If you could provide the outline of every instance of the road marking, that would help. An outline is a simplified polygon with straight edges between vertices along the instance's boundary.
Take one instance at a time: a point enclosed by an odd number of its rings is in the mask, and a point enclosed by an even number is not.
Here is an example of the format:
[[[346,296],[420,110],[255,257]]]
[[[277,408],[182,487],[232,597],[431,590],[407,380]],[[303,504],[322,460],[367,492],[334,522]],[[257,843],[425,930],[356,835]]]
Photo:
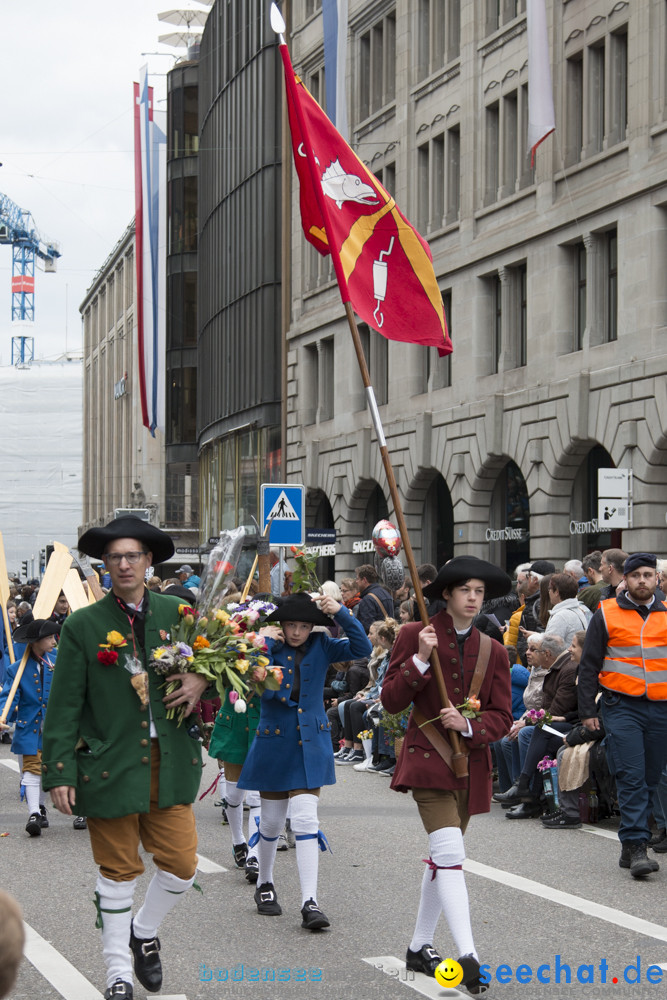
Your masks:
[[[524,877],[470,860],[466,860],[463,867],[468,872],[518,890],[559,904],[616,925],[626,930],[630,930],[667,943],[667,927],[643,919],[614,908],[562,891]]]
[[[66,1000],[102,1000],[102,994],[63,956],[47,941],[43,938],[28,924],[24,923],[26,937],[24,955],[35,968],[56,990]]]
[[[11,759],[3,759],[0,763],[17,773],[19,773],[19,767],[18,762]]]
[[[203,873],[216,873],[229,871],[228,869],[203,856],[198,855],[197,869]]]
[[[183,994],[171,995],[164,995],[158,994],[155,996],[155,1000],[187,1000],[187,996]]]
[[[582,831],[615,841],[620,844],[618,837],[618,832],[599,828],[593,825],[583,824],[581,828]]]
[[[390,977],[393,981],[398,982],[433,1000],[442,1000],[442,998],[449,998],[453,1000],[467,996],[456,989],[446,989],[439,985],[435,979],[422,973],[406,970],[405,962],[400,960],[394,956],[379,956],[375,957],[363,958],[362,960]]]

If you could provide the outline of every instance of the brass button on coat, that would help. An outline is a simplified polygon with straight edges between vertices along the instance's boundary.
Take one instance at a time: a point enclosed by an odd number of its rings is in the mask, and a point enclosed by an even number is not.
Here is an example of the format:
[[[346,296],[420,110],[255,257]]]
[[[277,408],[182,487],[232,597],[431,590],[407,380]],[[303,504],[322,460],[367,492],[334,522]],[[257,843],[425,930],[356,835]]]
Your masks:
[[[59,762],[56,764],[56,768],[57,770],[62,772],[64,770],[64,766],[63,762]]]
[[[147,720],[142,720],[141,725],[141,727],[145,729],[148,728],[149,724]]]
[[[148,745],[148,740],[145,738],[144,738],[140,741],[140,745],[145,747],[146,746]]]
[[[82,781],[83,779],[84,783],[88,783],[90,780],[90,779],[89,775],[84,775]]]
[[[145,756],[141,758],[142,765],[143,764],[148,764],[149,762],[149,758],[146,756]]]
[[[102,779],[106,779],[109,777],[109,773],[108,771],[104,771],[103,773],[102,771],[101,777]]]

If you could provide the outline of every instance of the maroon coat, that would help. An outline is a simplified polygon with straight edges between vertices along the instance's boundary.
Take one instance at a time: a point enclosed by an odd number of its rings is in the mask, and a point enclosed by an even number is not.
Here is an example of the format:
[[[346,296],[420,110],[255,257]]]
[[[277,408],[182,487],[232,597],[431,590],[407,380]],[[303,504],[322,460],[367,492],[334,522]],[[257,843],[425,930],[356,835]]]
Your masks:
[[[470,720],[473,734],[470,738],[459,736],[469,749],[469,777],[457,779],[411,717],[405,739],[391,783],[392,789],[404,792],[415,787],[455,790],[469,788],[468,810],[470,815],[489,811],[492,791],[492,766],[489,745],[508,733],[512,723],[511,675],[507,653],[502,645],[492,639],[492,649],[487,670],[479,694],[482,710],[479,718]],[[396,713],[415,703],[427,720],[438,716],[441,705],[436,684],[429,668],[423,676],[411,660],[418,649],[418,636],[423,627],[422,623],[409,623],[402,626],[394,645],[388,670],[382,685],[381,702],[389,713]],[[452,620],[445,610],[430,619],[438,639],[438,652],[448,695],[452,705],[460,705],[467,696],[479,652],[480,634],[474,627],[465,644],[462,675],[457,639]],[[434,722],[441,732],[446,732],[439,722]]]

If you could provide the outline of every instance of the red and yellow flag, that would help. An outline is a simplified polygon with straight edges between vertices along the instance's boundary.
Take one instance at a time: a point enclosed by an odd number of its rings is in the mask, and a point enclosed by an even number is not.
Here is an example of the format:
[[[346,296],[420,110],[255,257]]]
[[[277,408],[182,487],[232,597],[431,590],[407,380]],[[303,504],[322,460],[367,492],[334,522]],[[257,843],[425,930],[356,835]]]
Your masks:
[[[323,255],[331,253],[343,302],[349,302],[362,320],[389,339],[399,341],[437,347],[441,355],[451,354],[452,346],[447,331],[442,298],[434,273],[430,248],[399,210],[394,200],[351,149],[295,74],[286,45],[281,43],[280,48],[284,66],[290,126],[295,166],[299,177],[302,223],[306,239]]]

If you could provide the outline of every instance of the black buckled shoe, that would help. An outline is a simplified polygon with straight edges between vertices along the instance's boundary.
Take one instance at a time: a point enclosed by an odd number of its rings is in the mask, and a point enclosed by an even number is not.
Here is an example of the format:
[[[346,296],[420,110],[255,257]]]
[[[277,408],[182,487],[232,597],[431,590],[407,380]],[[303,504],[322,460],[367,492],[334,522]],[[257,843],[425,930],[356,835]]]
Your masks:
[[[135,936],[132,921],[129,945],[133,955],[135,975],[148,992],[157,992],[162,984],[162,968],[159,954],[160,948],[160,943],[157,936],[151,939],[140,939]]]
[[[254,900],[257,906],[258,913],[262,915],[281,915],[282,910],[277,900],[275,889],[272,883],[266,882],[256,888],[254,895]]]
[[[133,1000],[133,988],[131,984],[118,978],[112,985],[105,990],[104,996],[104,1000],[113,1000],[114,997],[117,1000]]]
[[[463,970],[463,974],[462,983],[471,995],[480,995],[486,992],[489,988],[489,983],[483,983],[480,979],[480,973],[481,967],[479,961],[472,954],[468,954],[459,958],[458,961]]]
[[[73,820],[73,829],[78,830],[87,830],[87,820],[85,816],[76,816]]]
[[[29,816],[29,818],[25,828],[26,832],[32,837],[40,837],[42,828],[41,815],[40,813],[34,813]]]
[[[310,898],[304,905],[301,910],[302,918],[302,927],[312,931],[318,930],[329,927],[330,923],[328,919],[318,906],[314,899]]]
[[[237,845],[233,845],[233,855],[235,864],[237,868],[244,869],[248,853],[248,847],[245,842]]]
[[[49,826],[49,822],[45,805],[40,805],[40,824],[42,829],[47,829]]]
[[[432,945],[427,944],[422,946],[420,950],[416,952],[412,951],[408,947],[406,955],[406,969],[413,971],[420,972],[428,976],[434,977],[435,969],[441,964],[442,960]]]
[[[258,859],[254,856],[248,856],[245,863],[245,878],[248,883],[253,884],[257,883],[259,872],[259,866]]]

